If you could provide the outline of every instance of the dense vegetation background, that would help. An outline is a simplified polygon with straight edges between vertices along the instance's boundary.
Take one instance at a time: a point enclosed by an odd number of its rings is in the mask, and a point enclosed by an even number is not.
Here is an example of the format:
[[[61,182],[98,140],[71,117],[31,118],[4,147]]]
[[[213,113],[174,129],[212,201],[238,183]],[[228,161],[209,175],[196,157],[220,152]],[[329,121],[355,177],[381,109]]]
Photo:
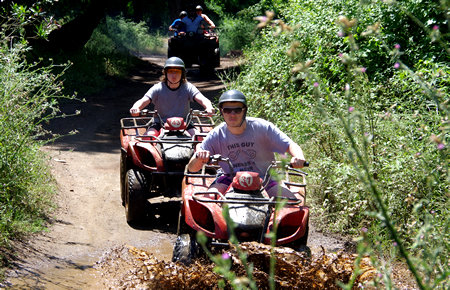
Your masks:
[[[447,0],[435,1],[302,0],[278,1],[150,1],[71,1],[1,1],[1,15],[0,80],[1,84],[0,107],[0,212],[1,246],[7,246],[10,239],[30,231],[43,229],[51,204],[52,185],[45,158],[39,149],[44,144],[42,122],[58,116],[58,103],[67,98],[84,97],[107,86],[140,60],[135,56],[152,53],[161,53],[168,26],[180,10],[200,4],[217,25],[223,54],[231,50],[244,50],[240,71],[222,76],[230,88],[236,88],[244,92],[250,100],[250,114],[271,120],[301,144],[311,164],[308,195],[315,223],[323,229],[358,237],[360,254],[371,254],[380,272],[379,279],[389,283],[390,260],[401,259],[407,262],[420,288],[448,288],[449,206],[448,142],[449,138],[448,108],[449,80],[449,4]],[[85,84],[80,91],[79,83]]]

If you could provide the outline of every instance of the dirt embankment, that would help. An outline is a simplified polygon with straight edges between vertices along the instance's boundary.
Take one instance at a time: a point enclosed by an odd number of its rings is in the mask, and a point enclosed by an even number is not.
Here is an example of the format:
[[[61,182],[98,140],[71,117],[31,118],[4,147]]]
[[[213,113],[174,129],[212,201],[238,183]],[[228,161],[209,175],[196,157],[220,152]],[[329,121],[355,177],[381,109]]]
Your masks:
[[[67,115],[81,109],[81,114],[74,117],[55,120],[51,125],[55,132],[66,133],[74,129],[80,133],[65,137],[45,148],[51,157],[50,163],[59,188],[57,199],[59,207],[52,220],[48,231],[34,236],[28,241],[19,246],[19,258],[15,263],[15,268],[9,272],[7,282],[4,286],[14,289],[32,288],[61,289],[88,289],[103,288],[105,279],[112,280],[115,275],[111,274],[107,277],[101,276],[94,266],[101,258],[103,254],[123,245],[128,245],[145,250],[161,261],[170,261],[176,230],[178,207],[174,201],[158,203],[152,209],[156,218],[147,228],[132,228],[126,222],[123,208],[120,197],[119,176],[119,158],[120,154],[119,127],[119,118],[128,117],[128,109],[158,80],[165,58],[160,56],[146,58],[146,64],[138,68],[129,79],[118,81],[115,87],[88,98],[86,103],[73,102],[64,105],[62,109]],[[188,69],[188,79],[205,95],[214,101],[225,86],[218,77],[205,78],[200,75],[197,68]],[[344,241],[322,235],[312,228],[310,232],[309,245],[312,251],[321,251],[321,247],[331,252],[344,248]],[[228,59],[223,59],[221,70],[231,67],[234,63]]]

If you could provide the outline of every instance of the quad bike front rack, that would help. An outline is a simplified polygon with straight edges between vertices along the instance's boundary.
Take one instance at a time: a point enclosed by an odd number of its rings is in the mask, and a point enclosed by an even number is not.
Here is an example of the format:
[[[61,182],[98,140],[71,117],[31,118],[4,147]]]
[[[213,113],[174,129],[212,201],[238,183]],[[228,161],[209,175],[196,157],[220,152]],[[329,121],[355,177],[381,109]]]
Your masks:
[[[193,201],[208,203],[221,203],[254,205],[259,204],[257,205],[267,204],[272,205],[284,203],[286,205],[297,205],[304,201],[303,200],[294,198],[279,197],[275,200],[274,198],[253,198],[227,197],[220,192],[198,191],[192,194]],[[306,187],[305,177],[307,173],[287,165],[284,166],[285,176],[283,182],[285,185],[302,188]],[[205,179],[208,178],[216,178],[216,174],[211,174],[206,172],[216,171],[220,166],[217,165],[205,164],[199,173],[193,173],[189,172],[186,165],[184,176],[188,177]],[[265,176],[266,176],[265,180],[268,180],[267,176],[270,176],[270,169],[275,168],[282,168],[282,161],[274,161],[267,170]],[[219,199],[202,198],[199,196],[209,194],[219,195]],[[300,177],[303,179],[303,183],[291,181],[292,177]],[[262,185],[261,192],[265,189],[266,185]]]
[[[167,140],[162,141],[158,136],[145,135],[143,134],[151,124],[155,122],[155,117],[145,117],[148,116],[159,116],[156,110],[154,111],[143,110],[144,116],[122,118],[120,121],[122,131],[126,131],[126,135],[133,137],[140,142],[150,143],[179,144],[180,139],[175,141]],[[215,123],[211,115],[203,111],[190,109],[191,110],[187,118],[188,123],[191,119],[194,126],[200,132],[196,132],[195,137],[187,137],[180,140],[184,143],[199,144],[201,141],[199,137],[205,137],[212,128],[214,128]]]

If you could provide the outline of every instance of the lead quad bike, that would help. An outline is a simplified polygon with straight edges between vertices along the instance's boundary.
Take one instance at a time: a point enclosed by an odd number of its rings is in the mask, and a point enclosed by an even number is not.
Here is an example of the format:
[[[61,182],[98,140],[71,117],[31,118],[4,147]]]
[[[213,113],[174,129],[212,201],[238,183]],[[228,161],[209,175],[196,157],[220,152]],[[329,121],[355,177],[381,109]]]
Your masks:
[[[196,231],[203,232],[208,238],[208,247],[227,247],[230,234],[230,228],[223,215],[224,204],[228,205],[230,218],[235,224],[234,234],[240,242],[249,241],[254,241],[270,245],[271,241],[267,234],[273,230],[275,222],[277,224],[276,241],[276,246],[288,246],[297,250],[306,247],[309,229],[309,208],[305,206],[306,190],[305,172],[287,165],[283,167],[280,161],[273,162],[262,180],[258,173],[245,171],[234,173],[233,180],[225,194],[213,193],[206,191],[216,177],[216,172],[219,167],[217,162],[226,162],[233,168],[230,159],[215,154],[199,173],[189,173],[186,167],[185,176],[183,182],[182,201],[177,232],[177,239],[174,246],[172,261],[178,261],[188,264],[201,253],[200,249],[196,239]],[[294,198],[277,198],[269,197],[265,189],[269,179],[271,168],[284,175],[284,183],[296,197]],[[275,213],[275,206],[280,203],[284,204],[282,208]],[[310,166],[306,161],[305,166]]]
[[[181,193],[181,184],[184,174],[184,169],[195,150],[195,146],[199,143],[214,126],[212,116],[205,112],[192,109],[186,118],[175,117],[167,119],[157,136],[150,136],[145,134],[148,128],[157,118],[162,119],[156,111],[143,110],[139,117],[122,118],[120,121],[121,125],[120,137],[121,145],[120,172],[121,194],[122,203],[125,207],[126,219],[129,224],[143,222],[147,216],[148,202],[149,198],[161,196],[170,197],[179,197]],[[197,133],[191,137],[186,130],[186,124],[192,121]]]
[[[175,56],[181,58],[185,63],[186,67],[190,67],[194,64],[198,64],[201,71],[211,71],[216,67],[220,67],[220,59],[219,36],[214,30],[209,28],[207,22],[202,21],[199,29],[196,33],[192,32],[186,33],[178,33],[178,35],[170,37],[168,41],[168,58]]]

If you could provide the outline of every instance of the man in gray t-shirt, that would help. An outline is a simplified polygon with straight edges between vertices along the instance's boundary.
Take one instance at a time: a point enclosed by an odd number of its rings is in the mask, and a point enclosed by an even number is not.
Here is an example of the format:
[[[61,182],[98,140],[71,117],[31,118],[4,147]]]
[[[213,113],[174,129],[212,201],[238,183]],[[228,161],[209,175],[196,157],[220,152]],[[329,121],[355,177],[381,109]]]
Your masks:
[[[164,68],[164,74],[161,81],[150,88],[142,98],[135,102],[133,106],[130,110],[131,116],[139,116],[141,110],[153,102],[156,112],[161,116],[163,124],[169,117],[181,117],[186,118],[190,109],[190,102],[196,101],[203,106],[206,112],[211,114],[215,111],[210,101],[193,85],[186,80],[186,74],[184,62],[179,57],[171,57],[166,62]],[[147,135],[157,135],[161,127],[159,118],[155,118],[155,121],[146,132]],[[188,132],[192,137],[195,132],[194,127],[188,123]]]
[[[202,168],[203,164],[208,162],[211,155],[219,154],[230,159],[235,171],[250,171],[257,172],[263,178],[271,162],[275,160],[274,153],[288,153],[292,156],[290,164],[294,167],[302,168],[305,161],[302,150],[294,141],[281,131],[271,122],[258,118],[246,117],[247,104],[245,96],[239,91],[235,90],[231,90],[223,93],[219,100],[219,108],[225,122],[212,130],[201,144],[199,148],[188,164],[189,171],[196,172]],[[224,193],[230,184],[232,172],[227,164],[221,162],[223,173],[210,187],[210,191],[217,191]],[[266,189],[270,196],[276,195],[278,191],[276,184],[273,180]],[[284,186],[282,190],[282,195],[288,197],[293,197],[293,194]]]

